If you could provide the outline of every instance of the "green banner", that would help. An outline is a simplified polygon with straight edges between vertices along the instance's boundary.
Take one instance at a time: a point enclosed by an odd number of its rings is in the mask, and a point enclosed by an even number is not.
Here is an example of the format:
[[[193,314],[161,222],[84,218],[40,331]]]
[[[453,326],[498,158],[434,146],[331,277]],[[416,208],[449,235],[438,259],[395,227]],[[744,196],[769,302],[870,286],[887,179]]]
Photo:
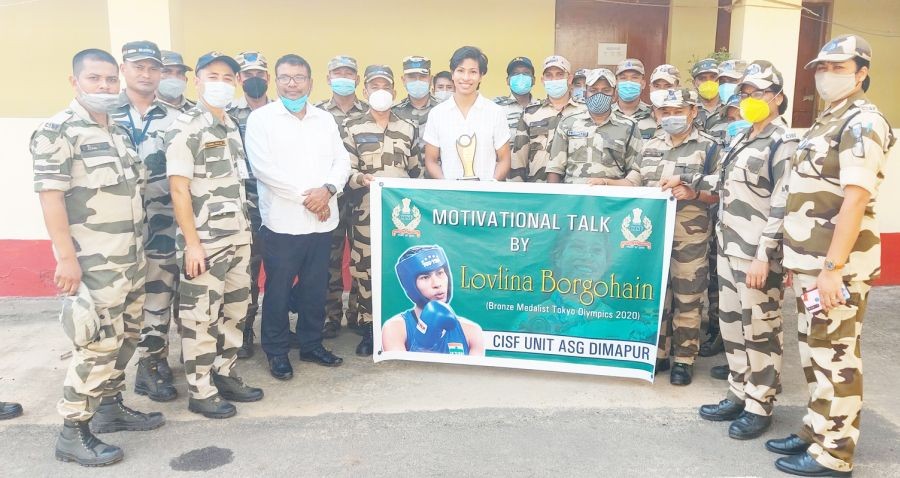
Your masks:
[[[632,377],[653,381],[659,327],[671,249],[676,201],[656,188],[629,188],[463,181],[381,179],[371,187],[371,217],[373,304],[375,331],[375,361],[395,359],[510,367]]]

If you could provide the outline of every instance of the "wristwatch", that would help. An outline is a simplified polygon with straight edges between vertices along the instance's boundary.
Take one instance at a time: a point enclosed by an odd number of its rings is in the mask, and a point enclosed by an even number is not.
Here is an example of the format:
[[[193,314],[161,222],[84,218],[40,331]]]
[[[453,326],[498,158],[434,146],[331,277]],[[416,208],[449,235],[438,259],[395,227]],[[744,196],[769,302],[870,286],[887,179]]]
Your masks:
[[[322,186],[327,189],[329,193],[333,196],[336,194],[337,190],[335,186],[331,184],[327,183],[326,183]]]
[[[837,264],[833,261],[829,259],[826,258],[824,261],[824,269],[827,271],[836,271],[840,270],[844,268],[845,264]]]

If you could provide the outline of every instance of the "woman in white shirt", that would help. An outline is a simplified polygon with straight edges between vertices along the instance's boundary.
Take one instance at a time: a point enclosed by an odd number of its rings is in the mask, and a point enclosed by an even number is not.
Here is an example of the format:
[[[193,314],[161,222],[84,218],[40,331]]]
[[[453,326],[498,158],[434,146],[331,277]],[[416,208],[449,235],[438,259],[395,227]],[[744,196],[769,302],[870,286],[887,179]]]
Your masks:
[[[505,180],[510,168],[509,128],[503,109],[481,95],[478,90],[483,77],[487,72],[487,58],[477,47],[465,46],[458,49],[451,58],[450,65],[455,91],[451,99],[440,103],[431,110],[423,135],[425,143],[425,163],[429,176],[436,179],[458,179]]]

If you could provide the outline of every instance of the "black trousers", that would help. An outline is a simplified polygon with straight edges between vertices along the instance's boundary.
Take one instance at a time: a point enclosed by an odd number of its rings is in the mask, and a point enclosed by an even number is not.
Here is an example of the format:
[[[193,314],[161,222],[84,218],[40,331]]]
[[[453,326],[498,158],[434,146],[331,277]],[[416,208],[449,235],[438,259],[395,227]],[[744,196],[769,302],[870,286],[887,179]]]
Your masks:
[[[298,316],[296,331],[300,341],[300,352],[311,351],[321,346],[325,313],[331,233],[315,233],[299,235],[281,234],[262,227],[260,232],[266,245],[263,252],[266,280],[262,307],[261,346],[268,356],[285,355],[289,352],[289,306],[294,279],[298,280],[299,291]]]

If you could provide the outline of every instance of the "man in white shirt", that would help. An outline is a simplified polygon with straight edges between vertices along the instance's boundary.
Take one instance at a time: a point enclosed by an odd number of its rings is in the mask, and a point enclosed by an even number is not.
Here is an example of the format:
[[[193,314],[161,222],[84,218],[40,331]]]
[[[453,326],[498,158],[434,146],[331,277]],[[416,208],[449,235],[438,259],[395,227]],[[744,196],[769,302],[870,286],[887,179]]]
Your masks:
[[[260,233],[266,246],[263,254],[266,279],[262,309],[261,344],[268,357],[270,371],[275,378],[286,380],[294,376],[288,357],[289,303],[293,281],[298,278],[301,293],[297,331],[300,341],[300,359],[328,366],[339,366],[343,360],[322,347],[322,342],[331,234],[338,222],[336,194],[344,188],[349,175],[349,157],[332,116],[307,102],[313,85],[310,64],[299,55],[288,54],[278,60],[275,67],[276,83],[279,99],[254,111],[248,119],[245,141],[250,162],[258,182],[259,205],[263,226]]]
[[[509,143],[510,134],[505,112],[502,108],[481,95],[478,90],[481,80],[487,72],[487,58],[477,47],[465,46],[457,50],[451,58],[450,64],[455,90],[452,98],[437,105],[431,111],[423,135],[425,143],[425,164],[429,177],[437,179],[458,179],[505,180],[510,168],[511,157]]]

